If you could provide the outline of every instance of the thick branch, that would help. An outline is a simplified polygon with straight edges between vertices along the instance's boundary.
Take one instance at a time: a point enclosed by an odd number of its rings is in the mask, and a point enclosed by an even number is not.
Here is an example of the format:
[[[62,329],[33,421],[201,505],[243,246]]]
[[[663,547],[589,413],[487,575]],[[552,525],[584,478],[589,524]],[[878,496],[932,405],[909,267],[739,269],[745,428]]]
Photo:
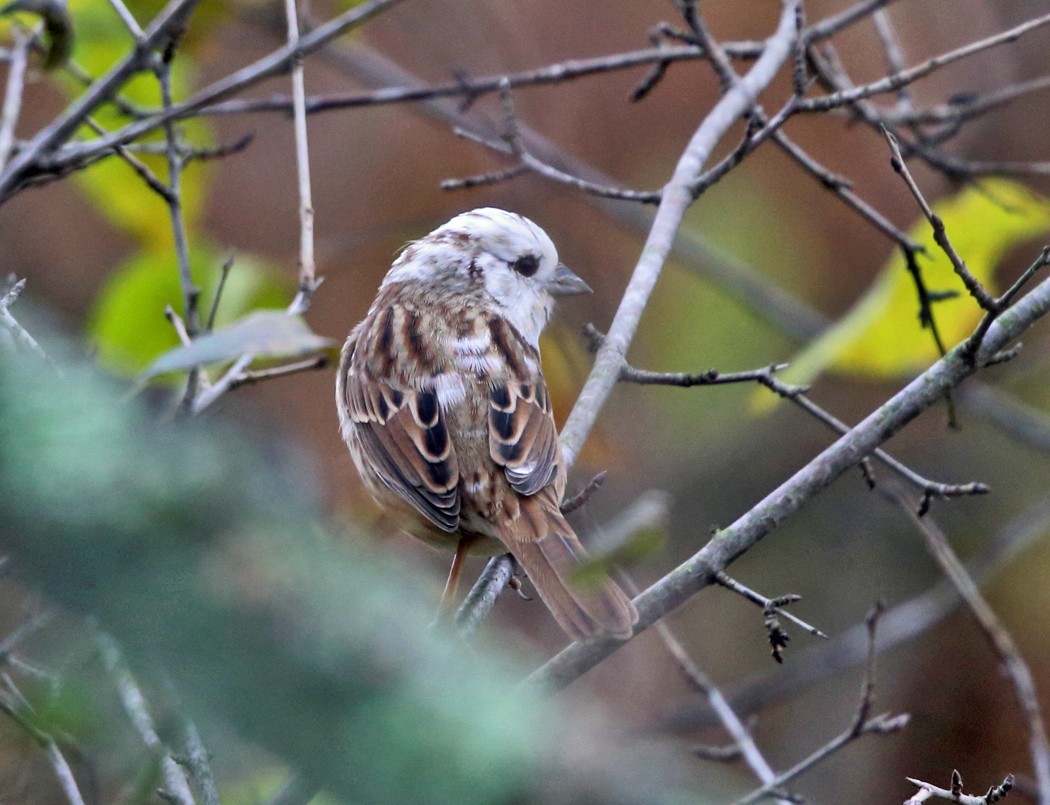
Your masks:
[[[635,631],[643,630],[712,583],[714,577],[822,490],[922,412],[939,401],[945,393],[975,372],[978,367],[1016,339],[1050,309],[1050,281],[1044,281],[1012,308],[1004,312],[989,330],[974,363],[966,359],[964,346],[958,346],[823,452],[731,525],[718,533],[699,552],[644,592],[635,602],[641,616]],[[623,645],[620,641],[595,640],[571,645],[531,676],[533,681],[557,688],[565,686]]]

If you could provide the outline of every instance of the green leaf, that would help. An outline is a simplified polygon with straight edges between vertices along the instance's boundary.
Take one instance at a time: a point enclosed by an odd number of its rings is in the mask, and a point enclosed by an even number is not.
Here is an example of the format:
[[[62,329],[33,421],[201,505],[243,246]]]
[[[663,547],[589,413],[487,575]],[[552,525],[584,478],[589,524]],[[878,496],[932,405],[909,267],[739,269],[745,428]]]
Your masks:
[[[183,312],[183,298],[176,261],[170,250],[140,252],[115,270],[100,293],[89,316],[86,335],[96,350],[99,361],[113,371],[128,375],[137,374],[160,354],[178,345],[178,338],[163,313],[167,304],[178,312]],[[273,307],[286,303],[292,286],[273,268],[250,256],[239,254],[227,279],[215,323],[220,327],[241,317],[250,310],[262,307]],[[201,301],[202,316],[209,308],[221,274],[221,258],[217,251],[207,246],[191,249],[191,264],[195,281],[202,288]]]
[[[233,360],[244,354],[251,354],[257,357],[292,358],[312,355],[333,345],[331,340],[313,333],[301,317],[290,315],[282,310],[263,310],[254,312],[228,327],[196,338],[189,345],[177,347],[160,356],[143,374],[147,378],[166,373],[189,370],[194,367]]]
[[[807,383],[826,369],[859,377],[879,379],[911,375],[926,368],[939,357],[930,332],[920,326],[916,289],[900,251],[896,250],[871,287],[845,316],[821,335],[798,355],[781,378],[788,382]],[[975,277],[989,289],[994,288],[994,272],[1003,255],[1012,248],[1050,229],[1050,202],[1012,180],[990,179],[933,205],[934,211],[942,217],[950,240]],[[957,291],[956,297],[934,303],[933,314],[946,346],[950,348],[970,334],[984,313],[969,295],[944,252],[934,243],[930,224],[922,217],[911,229],[910,236],[928,250],[918,257],[926,285],[931,292]]]

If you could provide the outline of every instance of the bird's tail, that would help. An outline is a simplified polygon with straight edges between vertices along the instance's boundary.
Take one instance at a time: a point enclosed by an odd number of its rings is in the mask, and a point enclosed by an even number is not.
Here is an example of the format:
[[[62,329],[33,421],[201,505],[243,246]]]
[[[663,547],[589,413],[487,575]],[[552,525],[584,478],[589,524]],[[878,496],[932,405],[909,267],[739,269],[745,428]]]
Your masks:
[[[612,579],[605,579],[596,586],[578,584],[573,576],[588,557],[576,534],[552,501],[542,496],[521,499],[521,517],[500,530],[499,536],[529,576],[536,590],[563,630],[575,641],[599,635],[606,635],[621,639],[629,638],[638,619],[638,613],[632,601]]]

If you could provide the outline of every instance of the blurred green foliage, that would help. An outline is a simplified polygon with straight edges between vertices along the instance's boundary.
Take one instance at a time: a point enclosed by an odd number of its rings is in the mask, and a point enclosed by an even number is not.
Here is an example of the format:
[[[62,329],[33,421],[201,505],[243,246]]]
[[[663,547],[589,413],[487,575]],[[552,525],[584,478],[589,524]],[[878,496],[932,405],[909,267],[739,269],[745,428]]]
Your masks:
[[[541,704],[525,692],[507,697],[507,669],[492,658],[473,654],[448,635],[424,629],[430,613],[418,581],[330,542],[317,525],[317,512],[305,479],[277,469],[295,462],[271,462],[237,433],[218,425],[157,426],[139,408],[119,404],[118,390],[84,367],[68,367],[60,377],[41,366],[8,361],[0,372],[0,487],[3,543],[22,572],[70,611],[94,613],[118,637],[139,669],[160,664],[195,707],[223,718],[294,765],[357,801],[494,802],[525,783],[538,757]]]
[[[65,365],[60,372],[39,362],[0,356],[0,539],[19,574],[71,613],[94,615],[120,641],[141,679],[170,675],[189,713],[203,723],[222,722],[341,797],[356,802],[480,803],[542,801],[667,802],[663,765],[640,770],[612,752],[585,717],[564,718],[534,691],[512,686],[526,670],[487,646],[469,647],[442,630],[427,628],[436,592],[386,562],[331,539],[320,524],[309,474],[294,455],[274,443],[264,449],[221,421],[158,424],[141,405],[121,402],[122,389],[87,366]],[[588,759],[578,767],[563,756]]]

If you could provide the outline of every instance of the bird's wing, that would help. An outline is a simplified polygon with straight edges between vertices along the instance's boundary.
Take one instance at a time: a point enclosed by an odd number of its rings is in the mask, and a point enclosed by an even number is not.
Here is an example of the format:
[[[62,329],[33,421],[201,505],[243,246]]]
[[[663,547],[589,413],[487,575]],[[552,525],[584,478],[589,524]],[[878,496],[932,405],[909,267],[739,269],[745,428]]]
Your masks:
[[[382,380],[370,376],[365,368],[350,366],[345,379],[345,405],[356,430],[365,459],[384,484],[411,504],[429,520],[444,531],[452,532],[458,528],[460,508],[458,463],[435,388],[427,385],[414,390],[400,390]]]
[[[559,470],[560,454],[549,393],[542,377],[537,374],[531,382],[497,381],[490,384],[489,411],[489,449],[491,458],[504,469],[505,475],[512,488],[521,495],[532,496],[555,481]]]

